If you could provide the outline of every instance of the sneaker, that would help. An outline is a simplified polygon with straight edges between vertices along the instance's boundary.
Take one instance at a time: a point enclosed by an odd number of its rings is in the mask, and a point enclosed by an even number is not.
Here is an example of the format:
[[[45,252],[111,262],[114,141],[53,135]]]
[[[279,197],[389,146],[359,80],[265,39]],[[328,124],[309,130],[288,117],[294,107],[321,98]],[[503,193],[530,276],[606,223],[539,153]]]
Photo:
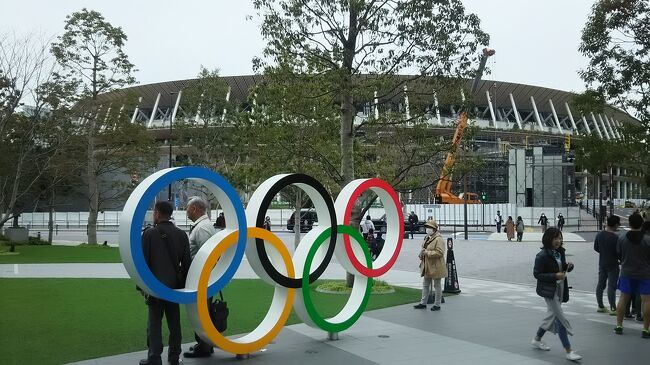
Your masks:
[[[424,304],[420,304],[422,303],[412,306],[415,308],[413,309],[426,309],[426,305]]]
[[[540,340],[541,341],[537,341],[534,337],[531,342],[532,347],[545,351],[550,351],[550,347]]]
[[[570,352],[566,354],[566,356],[567,359],[573,361],[577,361],[583,358],[581,357],[583,356],[579,355],[573,351]]]
[[[637,315],[635,319],[635,321],[639,322],[643,322],[643,317],[639,315]]]
[[[610,310],[609,313],[610,316],[616,316],[617,314],[616,309],[612,309],[614,310]]]
[[[642,333],[642,338],[650,338],[650,330],[643,330]]]
[[[437,311],[441,310],[441,307],[439,306],[434,305],[431,309],[431,311]]]
[[[608,312],[607,308],[603,307],[599,307],[597,310],[598,313],[608,313]]]
[[[614,330],[615,335],[616,334],[621,335],[623,334],[623,327],[621,326],[616,326]]]

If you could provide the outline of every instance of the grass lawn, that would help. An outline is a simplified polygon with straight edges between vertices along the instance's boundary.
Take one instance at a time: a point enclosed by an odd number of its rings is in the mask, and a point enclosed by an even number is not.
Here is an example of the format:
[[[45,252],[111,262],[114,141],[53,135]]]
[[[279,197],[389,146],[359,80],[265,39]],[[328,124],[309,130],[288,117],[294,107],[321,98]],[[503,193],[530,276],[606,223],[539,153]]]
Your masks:
[[[125,279],[0,279],[0,350],[0,364],[58,364],[146,349],[146,319],[147,309],[131,280]],[[226,335],[248,332],[258,324],[266,313],[272,298],[273,288],[259,280],[241,280],[232,281],[223,292],[230,310]],[[392,294],[372,295],[367,306],[368,310],[415,302],[420,298],[420,290],[396,287],[396,292]],[[348,296],[318,293],[314,289],[320,282],[312,284],[312,296],[320,313],[330,317],[343,307]],[[193,331],[182,307],[183,343],[193,341]],[[287,324],[299,323],[298,317],[293,312]],[[167,335],[165,331],[163,343],[167,343]]]
[[[75,246],[26,245],[16,245],[15,250],[20,254],[5,254],[11,248],[8,246],[0,246],[0,264],[42,263],[120,263],[121,261],[118,248],[99,245],[97,246],[93,245]]]

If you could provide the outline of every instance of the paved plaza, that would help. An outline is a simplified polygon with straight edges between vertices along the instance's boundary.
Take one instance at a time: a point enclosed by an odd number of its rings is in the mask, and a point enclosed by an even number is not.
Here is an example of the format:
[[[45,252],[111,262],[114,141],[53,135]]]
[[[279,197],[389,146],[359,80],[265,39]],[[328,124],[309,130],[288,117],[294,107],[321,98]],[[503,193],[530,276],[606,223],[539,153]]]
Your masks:
[[[300,324],[285,327],[278,337],[262,351],[253,354],[241,362],[253,364],[420,364],[424,363],[457,364],[469,361],[476,364],[548,364],[567,363],[559,339],[550,333],[544,339],[552,348],[551,352],[538,351],[528,344],[546,311],[544,300],[535,294],[532,264],[540,245],[536,242],[514,242],[487,240],[488,234],[473,233],[470,240],[456,239],[454,251],[460,276],[461,295],[447,297],[442,311],[416,310],[407,305],[366,312],[353,327],[339,335],[339,340],[329,341],[325,332]],[[641,338],[641,323],[626,320],[624,336],[613,335],[614,316],[595,313],[594,289],[596,280],[597,256],[593,251],[592,234],[581,234],[585,242],[566,242],[568,257],[577,267],[569,277],[573,289],[570,302],[563,306],[576,334],[571,339],[574,350],[584,356],[583,364],[612,364],[624,361],[630,364],[644,363],[650,356],[650,342]],[[16,265],[0,265],[0,277],[62,277],[129,278],[122,264],[20,264]],[[403,248],[394,268],[382,278],[394,285],[420,288],[420,280],[417,270],[420,237],[405,240]],[[75,363],[81,365],[135,364],[147,354],[141,351]],[[208,364],[240,361],[230,354],[217,351],[210,359],[185,359],[184,364]],[[345,272],[335,260],[324,273],[325,278],[343,278]],[[237,278],[256,278],[245,260],[236,274]],[[281,238],[291,247],[292,234],[280,233]],[[454,234],[444,233],[446,239]],[[190,343],[183,345],[186,351]]]

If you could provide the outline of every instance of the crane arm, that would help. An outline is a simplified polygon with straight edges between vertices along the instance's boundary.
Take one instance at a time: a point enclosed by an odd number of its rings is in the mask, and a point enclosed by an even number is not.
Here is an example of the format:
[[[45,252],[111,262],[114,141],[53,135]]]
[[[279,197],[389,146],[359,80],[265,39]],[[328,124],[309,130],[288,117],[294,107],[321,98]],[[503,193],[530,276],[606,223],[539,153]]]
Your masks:
[[[451,147],[448,153],[444,164],[441,173],[438,183],[435,190],[435,194],[439,196],[443,193],[451,195],[451,190],[452,186],[451,179],[451,171],[455,161],[455,154],[459,146],[468,123],[468,117],[467,112],[463,110],[460,114],[457,127],[454,134]],[[487,59],[495,54],[495,50],[487,48],[484,48],[480,60],[479,66],[477,70],[476,75],[472,83],[470,96],[475,92],[482,77],[487,61]]]

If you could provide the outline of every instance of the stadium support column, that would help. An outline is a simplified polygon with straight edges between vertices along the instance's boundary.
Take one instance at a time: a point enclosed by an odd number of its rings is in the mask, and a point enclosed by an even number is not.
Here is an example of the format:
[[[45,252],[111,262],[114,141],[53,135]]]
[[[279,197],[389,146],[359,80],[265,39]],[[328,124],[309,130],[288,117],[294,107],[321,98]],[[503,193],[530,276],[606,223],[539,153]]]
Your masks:
[[[147,128],[151,128],[157,112],[161,96],[160,92],[159,94],[158,92],[154,105],[150,118],[150,119],[147,125]]]
[[[608,117],[607,119],[607,114],[602,115],[605,117],[605,122],[607,122],[607,124],[616,138],[617,139],[621,139],[621,134],[618,130],[618,129],[614,123],[614,118],[612,118],[611,123]]]
[[[132,115],[131,122],[131,124],[134,124],[138,113],[139,111],[139,104],[142,102],[143,98],[141,97],[139,97],[138,102]]]
[[[565,107],[568,115],[571,122],[571,124],[575,134],[578,136],[581,134],[579,132],[571,111],[567,102],[565,102]]]
[[[442,125],[442,121],[439,106],[439,104],[436,92],[434,90],[434,104],[436,113],[437,121],[438,125]]]
[[[379,118],[379,114],[378,99],[378,95],[377,91],[374,91],[374,117],[377,121]]]
[[[491,101],[490,95],[489,91],[486,91],[486,96],[490,112],[491,118],[493,124],[493,128],[495,128],[497,127],[496,123],[496,119],[493,105]]]
[[[549,99],[549,104],[551,108],[555,123],[561,134],[565,134],[561,125],[552,101],[552,99]]]
[[[408,90],[407,85],[404,85],[403,91],[404,93],[405,112],[405,116],[408,124],[411,125],[412,123],[410,120],[411,116],[410,115],[410,108],[408,94]]]
[[[591,112],[591,116],[593,123],[596,128],[596,130],[600,138],[603,139],[603,135],[596,119],[593,113],[594,112]]]
[[[581,119],[583,123],[588,134],[589,135],[591,135],[591,128],[590,128],[586,119],[584,115],[582,115]]]
[[[538,111],[535,101],[533,96],[530,96],[531,103],[533,107],[534,112],[534,116],[537,123],[538,123],[538,127],[540,131],[544,131],[544,130],[539,112]]]
[[[611,137],[610,134],[604,122],[601,113],[600,115],[599,113],[598,118],[603,128],[603,130],[605,133],[606,138],[610,140],[612,139],[612,135]]]
[[[517,124],[520,130],[523,130],[523,126],[522,125],[520,116],[516,107],[516,105],[512,93],[510,93],[509,96],[511,103],[511,104],[513,108],[513,112],[515,116]]]

